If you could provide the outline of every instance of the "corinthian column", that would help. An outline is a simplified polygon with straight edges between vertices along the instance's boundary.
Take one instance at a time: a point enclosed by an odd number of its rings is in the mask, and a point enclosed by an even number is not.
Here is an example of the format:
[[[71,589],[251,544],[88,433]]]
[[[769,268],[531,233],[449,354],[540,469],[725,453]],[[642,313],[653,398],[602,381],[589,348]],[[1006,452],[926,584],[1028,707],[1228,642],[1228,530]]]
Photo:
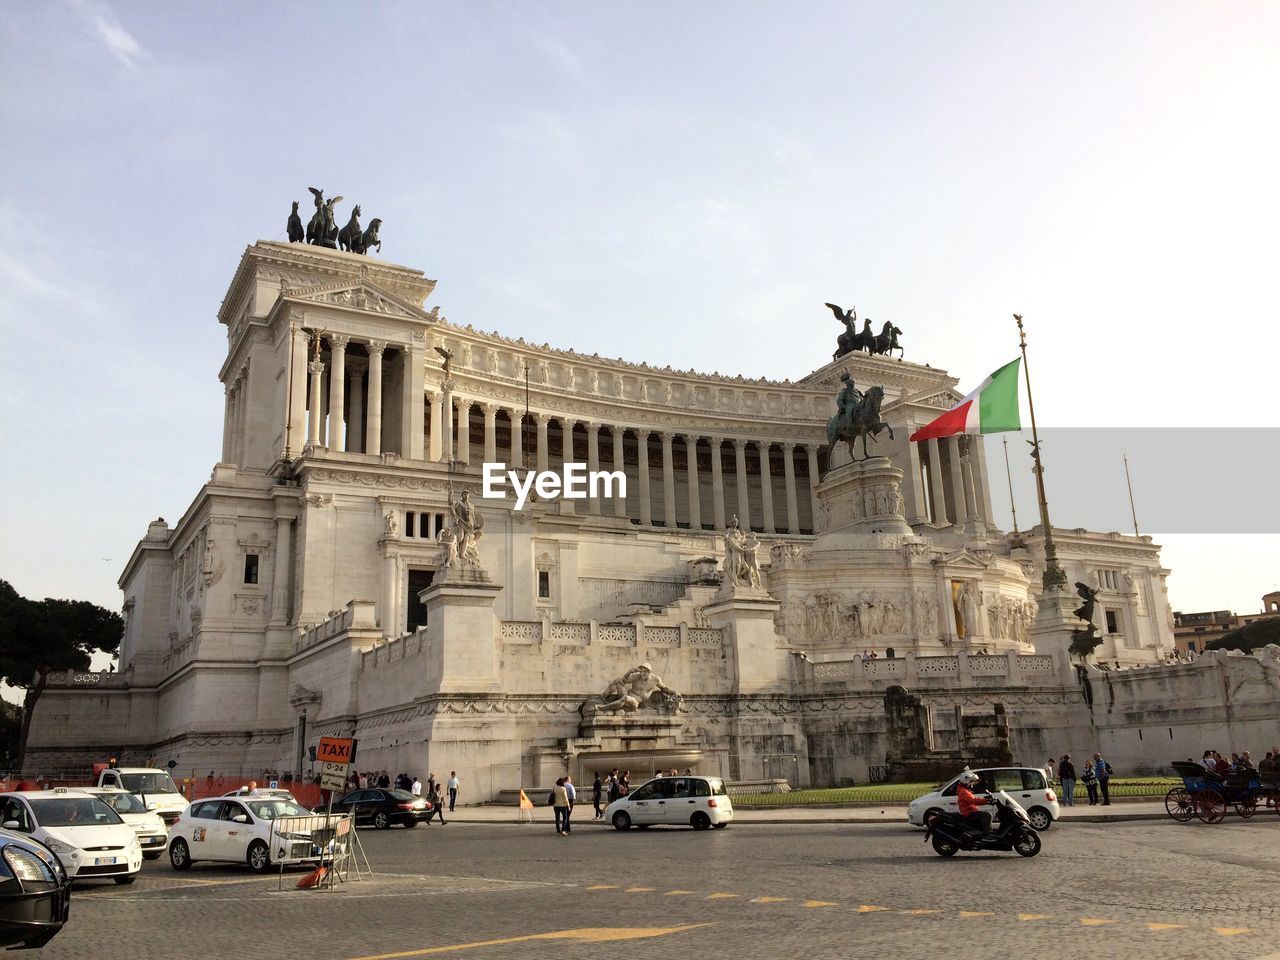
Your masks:
[[[950,474],[955,512],[955,524],[970,522],[972,518],[969,509],[965,492],[960,444],[958,435],[946,438],[948,447]]]
[[[717,437],[710,437],[713,505],[713,517],[716,530],[724,530],[726,526],[722,468],[721,458],[723,438]]]
[[[931,492],[931,500],[933,508],[933,521],[936,527],[946,527],[950,525],[946,505],[946,499],[941,460],[941,445],[938,438],[932,438],[927,441],[929,450],[929,468]]]
[[[798,504],[794,466],[794,444],[784,443],[782,447],[784,455],[784,477],[787,511],[787,532],[793,534],[799,533],[799,525]]]
[[[762,494],[764,532],[770,534],[775,533],[773,493],[770,469],[770,457],[771,443],[767,441],[759,441],[760,467]]]
[[[584,425],[587,433],[588,451],[588,473],[599,471],[599,424],[595,422],[586,422]],[[588,509],[591,514],[599,515],[601,511],[599,498],[593,494],[588,497]],[[589,487],[589,494],[592,493]]]
[[[438,461],[443,458],[443,436],[445,429],[442,395],[438,390],[427,394],[430,405],[430,415],[431,425],[429,435],[428,455],[431,460]]]
[[[369,366],[368,381],[368,405],[366,413],[367,421],[365,443],[365,450],[367,454],[377,455],[381,454],[383,354],[386,342],[373,340],[368,343]]]
[[[624,430],[614,424],[611,428],[613,459],[613,471],[621,471],[625,477],[624,435]],[[614,497],[614,513],[616,517],[626,517],[626,498],[619,494]]]
[[[652,508],[648,450],[649,431],[641,429],[635,429],[638,454],[638,473],[640,504],[640,520],[643,525],[652,525]]]
[[[549,468],[548,415],[544,413],[536,413],[535,417],[537,429],[537,440],[536,467],[539,472],[546,472]]]
[[[441,381],[441,401],[442,409],[441,430],[442,458],[447,464],[454,459],[453,439],[453,400],[452,393],[455,383],[451,378]]]
[[[497,409],[494,404],[486,402],[481,404],[484,421],[485,434],[484,439],[484,461],[490,463],[497,463],[496,430],[496,417]]]
[[[674,435],[669,432],[661,432],[663,458],[664,510],[664,525],[673,529],[676,525],[676,501],[672,442]]]
[[[694,530],[702,530],[700,497],[700,481],[697,454],[697,437],[693,435],[684,435],[686,451],[689,520],[690,528]]]
[[[415,333],[404,348],[404,368],[402,399],[402,425],[401,456],[418,460],[424,459],[425,379],[424,339]]]
[[[816,489],[820,481],[819,475],[818,452],[818,446],[813,443],[807,443],[806,447],[809,476],[811,507],[811,519],[813,530],[817,532],[820,514]]]
[[[749,529],[751,525],[745,449],[747,441],[740,439],[734,439],[734,444],[736,456],[736,468],[738,515],[740,526],[745,529]]]
[[[341,451],[346,451],[346,442],[343,426],[345,403],[345,355],[349,336],[330,336],[331,359],[329,405],[328,442],[330,449]]]
[[[322,417],[321,406],[321,395],[322,379],[325,368],[325,363],[317,358],[311,361],[308,366],[311,375],[310,394],[310,403],[311,411],[309,437],[309,443],[318,446],[320,442],[320,437]]]
[[[472,400],[465,398],[459,398],[455,401],[457,412],[457,447],[456,458],[460,463],[470,463],[470,411]]]
[[[523,461],[524,415],[523,411],[515,409],[509,409],[510,433],[509,456],[509,466],[518,469],[523,467]]]

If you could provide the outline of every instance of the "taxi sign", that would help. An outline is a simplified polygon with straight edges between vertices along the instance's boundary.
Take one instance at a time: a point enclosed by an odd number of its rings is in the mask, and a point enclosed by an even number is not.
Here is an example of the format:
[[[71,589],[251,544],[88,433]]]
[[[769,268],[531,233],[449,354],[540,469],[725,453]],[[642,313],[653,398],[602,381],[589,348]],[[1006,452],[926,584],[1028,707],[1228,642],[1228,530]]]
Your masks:
[[[317,750],[317,761],[323,763],[341,764],[346,765],[354,762],[356,740],[348,738],[321,737]]]

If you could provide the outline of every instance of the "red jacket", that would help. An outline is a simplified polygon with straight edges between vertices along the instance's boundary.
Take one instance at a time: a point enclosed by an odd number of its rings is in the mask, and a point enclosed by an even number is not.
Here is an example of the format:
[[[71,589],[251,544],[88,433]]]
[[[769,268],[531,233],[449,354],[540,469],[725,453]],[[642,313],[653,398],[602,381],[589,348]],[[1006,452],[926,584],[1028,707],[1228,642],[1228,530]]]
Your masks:
[[[965,784],[960,784],[957,793],[957,797],[960,816],[966,816],[975,811],[980,807],[989,803],[989,799],[977,797]]]

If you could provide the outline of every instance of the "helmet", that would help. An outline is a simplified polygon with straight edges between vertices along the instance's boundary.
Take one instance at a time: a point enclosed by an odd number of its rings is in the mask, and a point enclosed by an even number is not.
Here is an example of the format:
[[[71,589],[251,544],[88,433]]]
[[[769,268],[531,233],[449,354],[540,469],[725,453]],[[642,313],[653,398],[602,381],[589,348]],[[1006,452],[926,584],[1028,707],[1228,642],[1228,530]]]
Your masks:
[[[960,775],[959,782],[965,785],[971,787],[980,782],[979,776],[973,771],[967,769]]]

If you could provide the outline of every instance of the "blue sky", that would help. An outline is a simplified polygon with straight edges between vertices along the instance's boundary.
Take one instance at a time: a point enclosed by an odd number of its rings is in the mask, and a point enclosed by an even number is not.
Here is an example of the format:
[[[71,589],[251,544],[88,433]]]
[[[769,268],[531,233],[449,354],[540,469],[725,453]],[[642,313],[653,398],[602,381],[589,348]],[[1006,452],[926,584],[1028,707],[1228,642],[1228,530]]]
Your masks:
[[[118,607],[115,578],[149,518],[179,516],[219,455],[223,392],[215,377],[226,342],[214,314],[245,244],[282,237],[289,206],[315,184],[382,219],[385,258],[424,269],[440,282],[433,299],[450,320],[533,340],[676,367],[797,379],[829,357],[837,327],[821,303],[831,299],[902,327],[908,358],[950,369],[966,390],[1016,350],[1011,311],[1027,316],[1042,425],[1275,427],[1280,124],[1280,7],[1260,3],[970,4],[100,3],[10,4],[0,25],[0,276],[7,358],[0,397],[6,463],[0,483],[0,573],[26,594],[77,596]],[[1280,584],[1280,536],[1159,536],[1165,543],[1175,609],[1258,609],[1260,595]],[[1256,505],[1275,529],[1274,502]]]

